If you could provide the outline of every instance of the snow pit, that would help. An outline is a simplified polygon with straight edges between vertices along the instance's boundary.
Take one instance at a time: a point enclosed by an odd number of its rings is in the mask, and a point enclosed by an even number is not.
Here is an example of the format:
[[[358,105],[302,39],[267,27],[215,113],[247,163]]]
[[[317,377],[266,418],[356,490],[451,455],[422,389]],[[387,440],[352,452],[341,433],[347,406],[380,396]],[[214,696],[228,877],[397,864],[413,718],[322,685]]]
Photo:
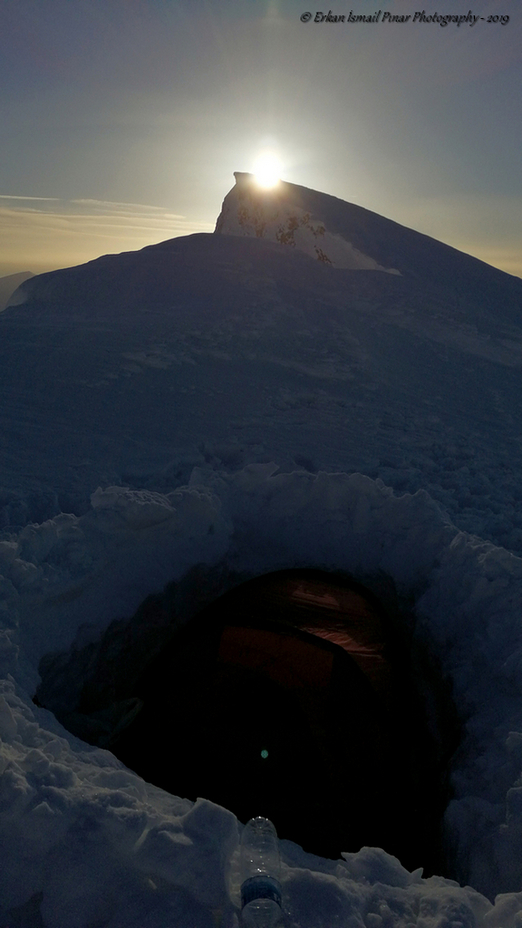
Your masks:
[[[133,619],[135,631],[115,661],[114,632],[109,629],[96,650],[90,644],[69,656],[69,663],[44,662],[37,698],[48,706],[54,690],[70,692],[90,669],[73,710],[54,701],[58,717],[69,730],[95,745],[109,747],[129,768],[168,792],[195,800],[200,794],[233,811],[242,822],[259,813],[273,819],[281,836],[293,839],[309,852],[335,859],[366,844],[381,846],[414,870],[420,859],[427,874],[445,872],[440,823],[450,797],[447,779],[449,760],[458,743],[457,717],[449,696],[426,656],[417,649],[415,670],[410,665],[410,631],[398,615],[393,621],[366,589],[334,574],[311,570],[289,570],[270,574],[236,586],[225,593],[176,634],[164,625],[163,635],[173,635],[158,655],[158,628],[172,615],[164,603],[148,601]],[[166,717],[176,719],[176,743],[165,742],[162,737]]]
[[[319,928],[335,924],[361,928],[459,925],[468,928],[516,928],[522,916],[522,866],[519,792],[522,763],[521,637],[522,561],[506,551],[457,530],[425,492],[398,497],[380,482],[358,474],[278,474],[276,465],[254,465],[234,474],[194,470],[189,485],[166,495],[115,487],[93,493],[91,511],[80,517],[62,514],[43,524],[28,526],[0,546],[2,605],[0,732],[0,855],[0,926],[29,917],[46,928],[98,925],[109,928],[155,928],[167,924],[232,925],[238,892],[236,865],[240,826],[233,812],[205,798],[176,797],[141,779],[106,749],[70,733],[56,720],[68,712],[78,714],[80,694],[95,677],[101,658],[113,669],[107,688],[144,670],[130,659],[134,641],[148,634],[147,657],[164,649],[170,634],[185,628],[198,613],[238,584],[280,570],[310,568],[351,577],[375,593],[390,613],[408,617],[409,654],[434,653],[451,688],[462,726],[460,745],[450,764],[451,800],[444,816],[443,837],[447,868],[465,888],[441,876],[422,877],[423,860],[407,865],[378,848],[346,849],[336,862],[308,854],[292,841],[282,840],[284,902],[291,928]],[[95,719],[100,742],[139,708],[139,704],[113,705],[110,715]],[[168,716],[159,734],[164,742],[176,741],[183,705],[178,716]],[[51,712],[31,702],[37,690]],[[420,735],[413,722],[410,743]]]

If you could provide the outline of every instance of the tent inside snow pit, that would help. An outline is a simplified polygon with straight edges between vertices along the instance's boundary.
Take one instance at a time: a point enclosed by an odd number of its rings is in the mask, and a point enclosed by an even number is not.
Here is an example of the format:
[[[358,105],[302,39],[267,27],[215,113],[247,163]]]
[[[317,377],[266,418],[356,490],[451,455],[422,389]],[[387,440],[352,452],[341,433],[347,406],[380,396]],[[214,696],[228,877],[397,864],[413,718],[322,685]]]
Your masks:
[[[272,818],[280,836],[298,842],[307,851],[336,859],[342,851],[357,851],[363,846],[382,847],[412,869],[422,865],[427,873],[444,871],[440,822],[449,797],[445,773],[453,730],[447,738],[438,713],[439,732],[426,716],[426,681],[411,664],[404,641],[399,641],[377,599],[357,584],[317,571],[289,570],[263,576],[242,584],[220,597],[184,628],[149,665],[131,692],[144,706],[110,749],[141,776],[173,794],[186,798],[204,797],[228,808],[243,822],[256,814]]]

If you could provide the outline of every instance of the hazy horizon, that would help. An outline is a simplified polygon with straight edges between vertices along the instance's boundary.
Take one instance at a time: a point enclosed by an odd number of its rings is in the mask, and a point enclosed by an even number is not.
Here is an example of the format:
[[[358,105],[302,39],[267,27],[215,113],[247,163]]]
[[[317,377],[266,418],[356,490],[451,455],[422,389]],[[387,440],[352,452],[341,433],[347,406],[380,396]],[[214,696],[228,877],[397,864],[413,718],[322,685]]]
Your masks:
[[[60,217],[77,226],[77,236],[82,241],[72,248],[68,243],[64,245],[61,255],[54,260],[41,261],[33,259],[33,254],[38,254],[37,250],[23,252],[19,262],[5,262],[0,259],[0,278],[14,274],[28,271],[35,275],[67,267],[83,264],[103,255],[138,250],[144,247],[184,235],[213,232],[215,222],[188,222],[182,217],[170,217],[167,211],[160,208],[135,205],[137,212],[134,218],[122,212],[129,204],[98,204],[99,214],[89,215],[78,212]],[[497,245],[467,248],[446,236],[436,235],[404,222],[400,224],[421,232],[510,274],[522,277],[522,257],[515,251],[511,257]],[[176,231],[185,222],[193,228]],[[110,234],[103,228],[104,223],[115,230]],[[102,230],[97,232],[92,230],[93,224],[98,224]],[[45,217],[39,216],[37,221],[45,222]],[[233,181],[222,197],[234,186]],[[388,214],[385,218],[400,221]],[[115,212],[103,212],[104,207]],[[29,216],[29,222],[34,221],[34,216]],[[52,213],[49,222],[56,218]]]

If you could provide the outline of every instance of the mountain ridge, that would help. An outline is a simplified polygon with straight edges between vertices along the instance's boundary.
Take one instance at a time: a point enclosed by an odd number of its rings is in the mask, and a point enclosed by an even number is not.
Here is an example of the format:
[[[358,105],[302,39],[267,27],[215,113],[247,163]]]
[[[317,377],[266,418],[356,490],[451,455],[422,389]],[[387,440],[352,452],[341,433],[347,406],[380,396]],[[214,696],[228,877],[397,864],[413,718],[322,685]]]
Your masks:
[[[421,232],[412,229],[366,208],[305,187],[280,181],[278,197],[290,202],[322,221],[326,216],[329,228],[333,234],[349,239],[357,250],[372,257],[382,266],[398,268],[400,275],[425,286],[429,284],[436,293],[458,292],[464,286],[472,297],[481,301],[498,300],[498,287],[502,288],[505,312],[513,302],[517,322],[522,308],[522,279],[493,267],[485,262]],[[203,237],[223,237],[219,230],[223,206],[214,233],[197,233],[178,237],[134,251],[103,255],[81,265],[46,272],[24,281],[11,297],[7,309],[26,300],[30,294],[47,291],[49,281],[71,282],[86,272],[107,276],[111,265],[115,271],[120,263],[122,272],[128,264],[141,263],[146,275],[148,259],[162,258],[168,252],[174,253],[187,242],[199,244]],[[255,237],[262,248],[271,250],[275,260],[279,250],[286,255],[297,250],[283,247],[262,237]],[[253,175],[236,173],[236,177],[247,178],[249,184]],[[237,183],[226,196],[223,203],[239,188]],[[164,286],[169,286],[168,274],[161,279]],[[226,237],[249,238],[248,235],[230,235]],[[345,272],[346,268],[332,268],[337,273]],[[260,196],[266,198],[267,194],[261,191]],[[459,293],[460,300],[466,295]]]
[[[522,279],[493,267],[487,263],[433,237],[415,230],[366,208],[349,202],[335,196],[281,180],[273,193],[259,189],[258,198],[269,202],[275,197],[309,212],[313,218],[322,221],[326,218],[331,232],[348,238],[359,251],[371,253],[380,264],[399,267],[400,273],[418,277],[420,273],[433,277],[433,249],[435,248],[441,270],[450,271],[454,262],[465,256],[469,263],[469,268],[474,270],[478,276],[482,276],[486,267],[498,281],[505,277],[512,280],[517,291],[522,295]],[[252,174],[235,172],[236,184],[226,196],[223,203],[246,187],[255,190],[255,182]],[[426,249],[430,252],[426,262]],[[218,216],[216,230],[220,223]]]

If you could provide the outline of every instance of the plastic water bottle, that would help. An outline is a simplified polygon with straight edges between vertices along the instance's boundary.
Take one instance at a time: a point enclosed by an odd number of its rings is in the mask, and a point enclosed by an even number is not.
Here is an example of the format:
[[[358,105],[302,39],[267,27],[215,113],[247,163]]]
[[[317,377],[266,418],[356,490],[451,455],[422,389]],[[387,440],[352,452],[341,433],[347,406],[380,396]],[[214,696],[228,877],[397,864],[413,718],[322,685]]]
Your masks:
[[[241,840],[241,924],[247,928],[275,928],[283,925],[283,916],[281,906],[280,859],[277,832],[271,821],[262,817],[257,817],[250,820],[244,827]]]

